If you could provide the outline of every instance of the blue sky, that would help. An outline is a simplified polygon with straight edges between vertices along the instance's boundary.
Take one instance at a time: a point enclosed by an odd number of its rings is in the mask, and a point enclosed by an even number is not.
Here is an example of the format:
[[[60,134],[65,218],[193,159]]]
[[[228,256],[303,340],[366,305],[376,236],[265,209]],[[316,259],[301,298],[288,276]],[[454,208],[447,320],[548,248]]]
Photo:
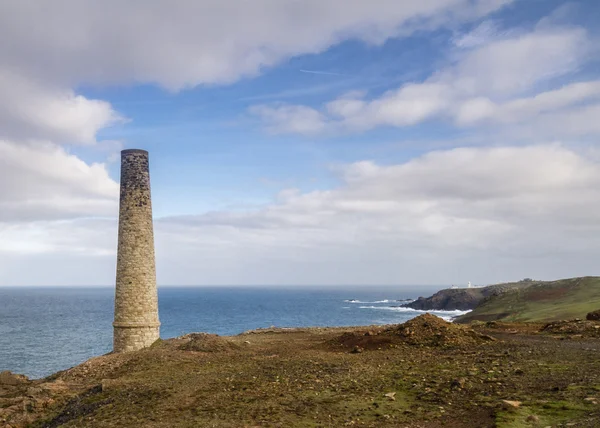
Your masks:
[[[493,22],[498,31],[528,31],[542,18],[558,12],[568,24],[584,24],[589,31],[595,31],[594,16],[600,19],[600,6],[592,2],[532,1],[509,5],[474,21],[430,32],[421,32],[402,39],[392,38],[376,45],[354,40],[345,41],[319,53],[292,57],[273,67],[267,67],[254,77],[242,79],[230,85],[200,85],[195,88],[173,92],[154,85],[142,85],[107,87],[83,87],[78,91],[88,98],[106,100],[129,121],[125,124],[100,130],[96,138],[122,141],[125,146],[148,149],[161,165],[154,172],[156,215],[192,214],[215,209],[234,209],[247,204],[268,203],[276,190],[292,187],[307,191],[335,186],[338,180],[329,171],[329,165],[369,159],[381,164],[404,162],[428,151],[428,141],[458,138],[462,133],[443,122],[432,121],[405,128],[383,127],[356,134],[328,135],[271,135],[262,128],[260,121],[248,114],[248,109],[255,104],[284,102],[312,106],[318,106],[339,95],[352,90],[368,91],[368,97],[377,97],[406,83],[424,80],[453,60],[453,40],[458,34],[471,32],[484,22]],[[578,71],[567,79],[598,75],[598,63]],[[118,180],[118,164],[114,163],[110,170],[112,178]],[[547,82],[551,87],[561,83],[557,82]]]
[[[412,143],[406,150],[398,150],[397,144],[405,140],[434,139],[449,132],[441,124],[433,128],[426,124],[407,129],[379,129],[359,135],[320,136],[274,135],[265,132],[260,121],[248,114],[248,108],[259,103],[289,102],[317,106],[340,94],[353,90],[365,90],[375,97],[408,81],[424,79],[435,70],[435,65],[444,55],[444,47],[452,33],[445,30],[431,38],[424,35],[400,40],[390,40],[379,47],[356,41],[344,42],[320,54],[304,55],[292,58],[280,65],[265,69],[261,75],[224,86],[202,86],[176,93],[152,86],[128,88],[95,88],[82,91],[89,97],[109,100],[114,107],[132,122],[99,132],[99,138],[124,140],[125,147],[139,147],[149,150],[153,157],[160,157],[166,170],[178,171],[177,178],[168,173],[155,179],[155,201],[159,199],[162,186],[189,186],[190,194],[200,194],[202,200],[189,205],[187,193],[179,192],[183,201],[174,206],[172,196],[165,214],[192,213],[202,210],[227,208],[243,203],[264,203],[271,199],[274,189],[293,187],[308,191],[317,188],[329,188],[337,182],[327,169],[330,164],[352,162],[365,159],[390,162],[407,160],[422,151]],[[111,172],[116,179],[119,170],[115,165]],[[437,37],[446,39],[444,44]]]
[[[212,0],[171,4],[161,1],[127,4],[59,1],[52,7],[34,1],[31,11],[15,0],[0,5],[0,37],[15,43],[0,50],[0,138],[5,182],[18,184],[0,187],[0,236],[6,263],[0,270],[0,285],[107,284],[113,283],[120,149],[141,148],[150,151],[159,281],[163,284],[447,284],[596,274],[595,261],[600,254],[599,222],[585,214],[596,210],[599,126],[593,121],[600,109],[598,31],[600,6],[596,1],[438,0],[423,2],[312,1],[226,5]],[[25,273],[33,262],[40,268]]]

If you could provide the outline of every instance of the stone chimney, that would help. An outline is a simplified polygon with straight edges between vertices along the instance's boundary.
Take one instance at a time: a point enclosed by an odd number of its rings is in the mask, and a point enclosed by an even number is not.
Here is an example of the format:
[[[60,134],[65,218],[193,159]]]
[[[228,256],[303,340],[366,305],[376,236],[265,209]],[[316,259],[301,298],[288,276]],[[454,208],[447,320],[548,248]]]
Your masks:
[[[113,352],[126,352],[138,350],[149,346],[160,337],[160,324],[158,316],[158,302],[156,280],[152,214],[149,169],[149,156],[147,151],[135,149],[121,151],[120,207],[119,218],[117,265],[116,279],[113,348]]]

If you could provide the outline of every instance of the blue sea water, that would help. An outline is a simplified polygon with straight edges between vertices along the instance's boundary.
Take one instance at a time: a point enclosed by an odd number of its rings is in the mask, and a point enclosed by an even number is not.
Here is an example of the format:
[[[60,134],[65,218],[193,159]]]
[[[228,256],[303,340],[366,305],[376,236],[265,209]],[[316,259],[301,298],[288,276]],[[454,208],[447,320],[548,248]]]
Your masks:
[[[159,291],[159,312],[162,338],[176,337],[191,332],[201,331],[223,335],[235,335],[247,330],[272,326],[283,327],[306,326],[343,326],[400,323],[420,314],[422,312],[393,306],[400,305],[399,299],[413,299],[421,295],[429,295],[440,287],[398,288],[303,288],[161,287]],[[52,287],[0,287],[0,371],[7,370],[37,378],[74,366],[92,357],[110,352],[112,345],[112,326],[114,295],[114,288]],[[455,312],[433,312],[447,318],[459,314]]]

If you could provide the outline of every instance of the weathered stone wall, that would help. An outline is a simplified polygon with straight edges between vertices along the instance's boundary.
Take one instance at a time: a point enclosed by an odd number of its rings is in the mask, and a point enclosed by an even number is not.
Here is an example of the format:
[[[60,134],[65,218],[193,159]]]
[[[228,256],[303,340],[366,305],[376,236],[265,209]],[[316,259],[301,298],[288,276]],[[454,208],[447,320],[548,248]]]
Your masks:
[[[159,338],[158,301],[156,283],[154,247],[148,152],[141,150],[132,149],[121,151],[120,207],[119,220],[118,245],[113,346],[114,352],[129,352],[149,346]]]

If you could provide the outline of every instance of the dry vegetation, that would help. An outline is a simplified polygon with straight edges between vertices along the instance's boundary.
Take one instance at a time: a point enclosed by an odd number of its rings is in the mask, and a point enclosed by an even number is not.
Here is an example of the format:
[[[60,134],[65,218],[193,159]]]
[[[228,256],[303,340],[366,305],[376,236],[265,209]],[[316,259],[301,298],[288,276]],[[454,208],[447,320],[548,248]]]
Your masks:
[[[0,375],[0,426],[65,427],[329,427],[357,426],[374,427],[531,427],[561,426],[600,427],[600,340],[596,337],[546,328],[541,324],[478,323],[468,326],[453,325],[430,315],[424,315],[401,325],[347,328],[273,329],[250,332],[232,337],[196,334],[159,342],[149,349],[129,354],[105,355],[42,380],[32,381],[6,374]],[[587,321],[595,331],[596,321]]]

